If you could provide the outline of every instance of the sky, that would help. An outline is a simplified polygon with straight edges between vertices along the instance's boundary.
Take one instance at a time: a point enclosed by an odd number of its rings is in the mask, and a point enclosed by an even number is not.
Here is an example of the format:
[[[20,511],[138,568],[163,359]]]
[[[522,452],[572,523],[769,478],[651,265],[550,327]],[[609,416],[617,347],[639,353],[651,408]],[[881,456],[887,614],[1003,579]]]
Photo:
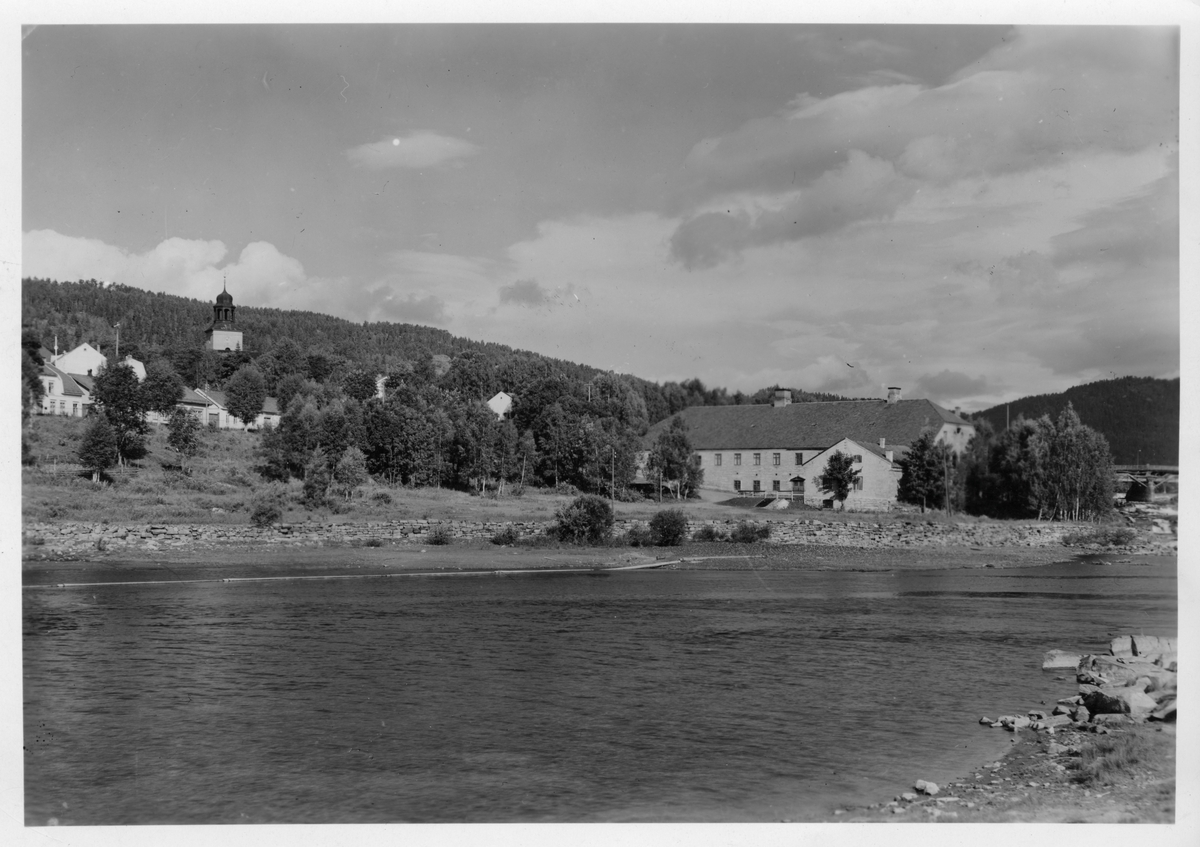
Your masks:
[[[1086,26],[592,24],[39,26],[22,30],[22,276],[107,280],[210,301],[227,281],[236,305],[312,310],[355,320],[417,323],[657,381],[699,377],[706,385],[750,392],[773,384],[858,397],[884,397],[888,386],[967,411],[1113,376],[1180,376],[1179,33],[1172,27]]]

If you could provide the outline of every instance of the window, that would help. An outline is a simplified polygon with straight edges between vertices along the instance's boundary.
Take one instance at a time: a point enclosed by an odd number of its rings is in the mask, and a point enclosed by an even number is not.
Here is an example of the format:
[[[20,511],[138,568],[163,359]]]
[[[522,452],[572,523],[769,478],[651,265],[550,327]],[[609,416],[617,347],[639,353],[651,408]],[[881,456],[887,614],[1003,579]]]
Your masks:
[[[742,463],[742,453],[734,453],[734,465],[739,467]]]
[[[857,463],[861,463],[863,460],[861,453],[853,456],[853,462]]]
[[[777,492],[781,490],[780,480],[776,479],[772,481],[772,490]]]
[[[774,466],[781,466],[781,453],[773,453],[772,456]]]
[[[853,481],[853,490],[859,491],[863,490],[863,481],[861,477],[858,478]]]
[[[761,484],[759,480],[753,480],[753,491],[758,494],[761,490]]]
[[[757,466],[761,465],[761,453],[753,453],[753,465]]]
[[[78,416],[79,409],[78,408],[78,403],[72,403],[72,409],[71,416]]]
[[[714,464],[717,466],[722,466],[722,453],[716,453],[714,459]]]
[[[733,484],[735,492],[741,492],[741,481],[736,479],[735,479]]]
[[[795,465],[803,465],[803,456],[802,452],[795,452]]]

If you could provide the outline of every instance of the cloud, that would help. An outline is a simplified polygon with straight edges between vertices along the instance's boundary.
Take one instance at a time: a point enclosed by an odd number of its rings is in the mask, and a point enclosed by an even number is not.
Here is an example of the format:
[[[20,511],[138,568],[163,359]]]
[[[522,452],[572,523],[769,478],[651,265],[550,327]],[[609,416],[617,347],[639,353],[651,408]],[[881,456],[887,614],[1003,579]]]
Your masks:
[[[927,87],[906,82],[886,71],[875,71],[869,85],[820,99],[804,93],[774,115],[750,119],[728,134],[699,141],[688,155],[676,196],[676,210],[694,232],[679,232],[675,254],[693,268],[769,240],[771,215],[760,221],[750,209],[779,208],[793,193],[817,190],[834,175],[863,167],[856,156],[892,167],[896,187],[946,186],[962,180],[990,181],[1105,153],[1120,157],[1153,148],[1177,150],[1178,118],[1177,32],[1165,28],[1131,27],[1109,28],[1043,27],[1017,30],[1016,36],[941,86]],[[749,218],[699,219],[735,199]],[[864,220],[880,214],[878,202],[859,205]],[[855,219],[853,207],[832,219],[842,225]],[[711,246],[703,243],[710,232],[719,240]],[[781,217],[803,210],[787,208]]]
[[[912,396],[923,397],[941,403],[952,403],[964,398],[985,394],[993,389],[985,377],[971,377],[961,372],[944,369],[937,374],[925,374],[919,377],[913,387]]]
[[[499,290],[499,303],[504,304],[512,304],[521,306],[534,307],[546,304],[549,298],[547,292],[534,280],[519,280],[509,285],[501,286]]]
[[[825,172],[808,186],[788,198],[782,208],[760,210],[757,214],[706,212],[685,221],[671,237],[672,256],[689,268],[712,266],[728,255],[752,246],[801,239],[833,231],[856,221],[887,218],[917,190],[917,183],[898,174],[891,163],[871,157],[860,151],[850,151],[847,161],[839,168]]]
[[[401,137],[391,138],[350,148],[344,152],[352,165],[375,170],[395,168],[419,169],[432,167],[477,154],[481,149],[468,141],[424,131]]]
[[[406,297],[386,296],[380,310],[393,318],[402,322],[442,325],[449,321],[445,301],[435,295],[420,296],[409,293]]]

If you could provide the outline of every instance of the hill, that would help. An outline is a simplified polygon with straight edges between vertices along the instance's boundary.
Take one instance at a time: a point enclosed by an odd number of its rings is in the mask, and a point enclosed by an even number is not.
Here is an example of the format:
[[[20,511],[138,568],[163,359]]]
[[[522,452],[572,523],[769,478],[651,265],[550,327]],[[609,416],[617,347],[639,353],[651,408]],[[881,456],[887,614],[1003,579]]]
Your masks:
[[[605,372],[596,368],[490,342],[470,340],[436,328],[412,324],[355,322],[312,312],[236,305],[236,326],[244,333],[245,350],[236,357],[228,355],[226,364],[236,366],[290,344],[309,359],[309,375],[321,383],[356,367],[376,373],[389,373],[435,355],[443,362],[472,353],[489,366],[497,388],[517,393],[550,375],[576,385],[582,391]],[[201,354],[205,329],[211,324],[213,303],[93,280],[63,281],[25,277],[22,282],[22,324],[47,347],[69,350],[86,340],[112,358],[115,322],[121,324],[120,352],[146,362],[158,357],[167,358],[189,387],[207,383],[219,389],[231,369],[206,369]],[[649,424],[690,406],[769,403],[776,385],[749,394],[706,387],[698,378],[660,384],[627,374],[620,378],[643,397]],[[846,399],[835,395],[792,389],[795,402]]]
[[[1100,432],[1108,440],[1116,464],[1178,464],[1179,453],[1180,380],[1133,376],[1099,381],[1071,388],[1061,393],[1026,397],[985,410],[973,417],[986,419],[999,431],[1005,427],[1007,418],[1014,421],[1019,416],[1035,418],[1045,415],[1056,417],[1070,401],[1084,424]]]

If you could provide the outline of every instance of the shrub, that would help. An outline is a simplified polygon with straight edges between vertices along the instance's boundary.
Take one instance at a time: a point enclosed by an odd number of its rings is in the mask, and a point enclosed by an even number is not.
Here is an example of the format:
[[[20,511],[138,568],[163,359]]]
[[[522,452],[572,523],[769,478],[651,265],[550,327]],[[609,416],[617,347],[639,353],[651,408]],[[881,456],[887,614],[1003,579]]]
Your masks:
[[[687,516],[681,509],[666,509],[656,513],[650,522],[650,530],[654,544],[658,546],[675,546],[685,541],[687,529]]]
[[[1138,734],[1128,734],[1119,736],[1103,737],[1081,747],[1078,760],[1071,764],[1073,781],[1082,784],[1102,784],[1111,783],[1115,777],[1129,771],[1149,754],[1149,746],[1145,738]]]
[[[491,539],[492,543],[498,545],[514,545],[518,542],[520,535],[516,529],[510,525],[496,533]]]
[[[727,537],[725,533],[713,525],[709,524],[701,527],[693,534],[693,540],[703,542],[724,541]]]
[[[250,520],[256,527],[267,527],[279,522],[283,516],[277,498],[268,494],[256,497],[250,512]]]
[[[611,504],[606,499],[593,495],[582,495],[556,512],[556,535],[562,541],[579,544],[600,544],[609,536],[614,520]]]
[[[759,541],[768,539],[770,535],[770,524],[757,524],[745,521],[740,521],[731,533],[729,540],[738,543],[755,543]]]
[[[634,526],[628,530],[622,540],[624,546],[635,547],[651,546],[654,542],[653,532],[648,528],[640,526]]]
[[[385,505],[390,505],[393,503],[393,499],[390,493],[386,491],[377,491],[371,495],[371,501]]]
[[[427,543],[431,545],[442,546],[451,544],[453,538],[447,528],[441,526],[437,526],[430,530],[427,539]]]

